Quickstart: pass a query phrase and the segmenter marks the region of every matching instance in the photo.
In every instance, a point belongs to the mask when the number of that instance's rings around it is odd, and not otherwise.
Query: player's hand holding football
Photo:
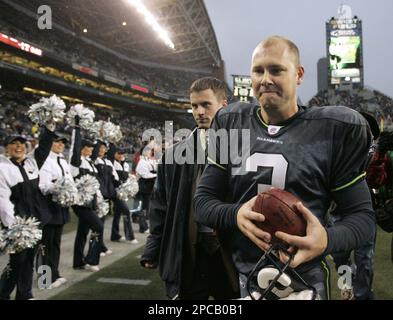
[[[296,204],[298,209],[302,214],[307,223],[307,229],[305,237],[294,236],[280,231],[276,232],[276,237],[286,242],[291,246],[288,251],[292,253],[296,252],[290,266],[294,268],[321,255],[325,250],[327,246],[327,233],[325,229],[314,214],[301,203],[300,202]],[[288,256],[280,251],[280,258],[283,263],[287,262]]]
[[[262,222],[266,220],[263,214],[251,210],[254,206],[257,196],[256,196],[250,200],[242,205],[237,214],[237,223],[238,227],[243,234],[247,236],[250,240],[263,250],[268,250],[270,247],[271,235],[256,226],[254,222]]]

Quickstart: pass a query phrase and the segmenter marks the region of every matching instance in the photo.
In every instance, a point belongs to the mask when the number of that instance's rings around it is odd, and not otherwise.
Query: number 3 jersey
[[[284,189],[294,194],[318,217],[322,224],[335,193],[364,181],[369,149],[371,142],[371,134],[366,121],[357,111],[344,107],[299,107],[299,111],[291,118],[277,126],[269,126],[261,119],[260,106],[246,103],[236,103],[220,110],[213,123],[212,130],[209,134],[209,163],[201,179],[196,196],[197,220],[214,228],[234,229],[232,247],[236,264],[241,266],[239,271],[247,273],[250,267],[245,267],[246,262],[253,264],[260,258],[261,251],[236,228],[236,213],[242,204],[258,194],[272,187]],[[199,204],[207,200],[219,198],[223,204],[206,208]]]

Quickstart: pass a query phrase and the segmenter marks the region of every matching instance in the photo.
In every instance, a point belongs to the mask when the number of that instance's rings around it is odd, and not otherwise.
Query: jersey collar
[[[262,126],[268,133],[270,135],[276,135],[281,132],[280,131],[291,123],[301,114],[302,114],[306,107],[302,106],[298,106],[298,110],[296,114],[295,114],[290,118],[277,125],[270,125],[263,121],[262,116],[261,118],[260,108],[261,108],[258,104],[254,109],[254,114],[258,121]]]

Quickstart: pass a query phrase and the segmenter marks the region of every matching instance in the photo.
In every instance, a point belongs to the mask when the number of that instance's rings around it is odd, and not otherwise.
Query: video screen
[[[346,37],[342,36],[340,37],[331,37],[329,47],[329,64],[330,70],[338,70],[347,69],[360,68],[360,58],[361,40],[360,36],[350,36]]]

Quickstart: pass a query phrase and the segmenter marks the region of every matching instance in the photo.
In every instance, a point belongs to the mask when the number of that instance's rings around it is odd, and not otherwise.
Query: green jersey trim
[[[352,185],[358,181],[366,176],[366,172],[364,172],[364,173],[360,175],[350,182],[346,184],[343,186],[336,188],[330,191],[334,192],[344,189]]]
[[[260,111],[260,108],[259,107],[256,111],[258,121],[259,120],[262,125],[263,126],[267,128],[269,127],[268,124],[265,123],[262,118],[259,111]]]

